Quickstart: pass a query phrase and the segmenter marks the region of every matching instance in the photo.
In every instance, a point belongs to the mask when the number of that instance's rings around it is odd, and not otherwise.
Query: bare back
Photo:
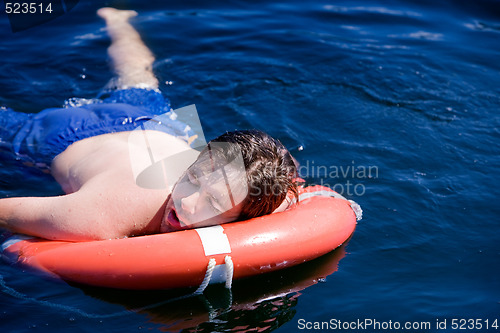
[[[134,144],[129,138],[131,132],[121,132],[101,135],[85,139],[72,144],[63,152],[56,157],[52,164],[52,174],[67,194],[75,192],[96,177],[99,177],[105,174],[114,180],[118,181],[123,184],[135,184],[135,180],[131,167],[133,158],[136,165],[140,163],[146,166],[151,163],[149,160],[137,161],[138,158],[144,158],[139,153],[132,157],[130,154]],[[156,155],[165,157],[188,150],[192,150],[186,142],[169,134],[157,131],[147,131],[148,135],[149,144],[162,149],[160,152],[156,151]]]

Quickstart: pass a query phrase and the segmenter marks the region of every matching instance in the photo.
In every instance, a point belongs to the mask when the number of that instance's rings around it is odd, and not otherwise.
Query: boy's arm
[[[72,205],[79,195],[75,195],[71,194],[57,197],[30,197],[8,198],[0,199],[0,228],[4,228],[14,232],[54,240],[73,240],[77,241],[81,240],[100,239],[103,235],[103,230],[96,225],[97,221],[89,221],[90,216],[86,216],[77,205]]]
[[[54,240],[83,241],[116,238],[127,236],[131,232],[130,225],[127,221],[130,207],[126,207],[124,202],[118,202],[116,192],[106,192],[95,186],[87,186],[76,192],[66,195],[51,197],[25,197],[0,199],[0,228],[5,228],[14,232]]]
[[[58,239],[59,230],[57,231],[54,225],[57,215],[54,209],[58,202],[63,201],[62,197],[16,197],[14,198],[8,198],[0,199],[0,227],[19,233],[51,239]]]
[[[139,188],[133,183],[126,182],[114,172],[108,172],[95,177],[76,192],[66,195],[51,197],[28,197],[0,199],[0,228],[5,228],[15,232],[53,240],[83,241],[121,238],[127,236],[148,233],[154,233],[159,226],[163,206],[168,194],[163,190],[152,190]]]

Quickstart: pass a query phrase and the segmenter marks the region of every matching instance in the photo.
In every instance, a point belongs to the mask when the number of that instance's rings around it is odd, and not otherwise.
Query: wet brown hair
[[[242,156],[245,169],[248,188],[248,193],[242,204],[242,208],[238,220],[243,220],[272,213],[276,209],[280,206],[290,191],[297,199],[298,193],[297,185],[294,180],[297,176],[297,167],[294,159],[282,143],[264,132],[257,130],[241,130],[239,131],[227,132],[209,142],[201,154],[214,154],[221,155],[226,161],[230,161],[240,155]],[[228,145],[219,145],[215,143],[232,143]]]

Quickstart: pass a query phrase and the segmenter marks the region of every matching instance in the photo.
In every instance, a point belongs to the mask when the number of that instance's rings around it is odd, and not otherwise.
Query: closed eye
[[[199,181],[197,177],[193,172],[189,171],[188,170],[187,175],[188,179],[191,183],[195,185],[199,185]]]
[[[219,203],[212,197],[210,196],[208,200],[210,205],[212,208],[218,215],[223,213],[223,211],[220,207]]]

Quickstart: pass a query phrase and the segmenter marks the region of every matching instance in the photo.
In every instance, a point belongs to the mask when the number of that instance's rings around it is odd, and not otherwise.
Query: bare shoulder
[[[92,229],[89,233],[96,232],[99,236],[94,238],[115,238],[156,232],[163,214],[164,205],[169,193],[166,189],[160,190],[147,189],[139,187],[135,183],[123,180],[115,173],[101,173],[89,181],[77,191],[66,196],[67,218],[72,219],[78,224],[82,223]]]

